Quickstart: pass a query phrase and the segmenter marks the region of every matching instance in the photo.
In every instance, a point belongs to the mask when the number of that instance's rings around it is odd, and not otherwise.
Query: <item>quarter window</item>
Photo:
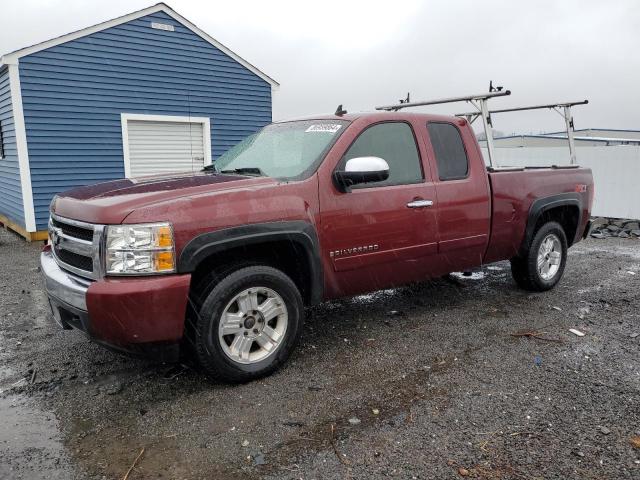
[[[387,185],[393,185],[419,183],[423,180],[423,175],[418,151],[412,129],[408,124],[399,122],[386,122],[369,127],[360,135],[347,151],[341,163],[342,169],[349,159],[365,156],[375,156],[383,159],[389,164],[389,178],[384,181],[353,186],[355,188],[363,188]]]
[[[462,139],[458,128],[451,124],[447,123],[429,123],[427,126],[430,139],[435,154],[438,170],[440,180],[452,180],[466,178],[468,174],[468,160]]]

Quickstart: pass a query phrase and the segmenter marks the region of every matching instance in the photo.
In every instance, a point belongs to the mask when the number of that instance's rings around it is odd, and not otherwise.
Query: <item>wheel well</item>
[[[537,219],[533,234],[529,241],[531,241],[536,232],[542,225],[551,221],[557,222],[563,227],[567,240],[568,246],[571,246],[575,238],[579,221],[579,208],[574,205],[563,205],[548,209],[542,212]]]
[[[200,285],[201,281],[212,273],[218,273],[222,275],[228,274],[237,266],[253,264],[267,265],[280,270],[290,277],[300,291],[305,305],[312,304],[312,272],[308,256],[301,245],[296,242],[275,241],[234,247],[211,255],[199,263],[192,275],[192,288]]]

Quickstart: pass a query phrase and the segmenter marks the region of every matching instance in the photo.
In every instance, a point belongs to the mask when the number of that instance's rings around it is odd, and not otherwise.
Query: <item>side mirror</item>
[[[334,171],[334,180],[338,189],[343,192],[349,192],[351,186],[358,184],[365,183],[383,181],[389,178],[389,164],[383,159],[378,157],[369,156],[365,157],[358,157],[348,160],[346,163],[344,171]]]

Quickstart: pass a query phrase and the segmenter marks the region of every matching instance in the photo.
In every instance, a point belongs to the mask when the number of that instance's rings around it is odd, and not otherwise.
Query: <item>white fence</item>
[[[578,164],[592,169],[595,185],[595,196],[592,214],[595,216],[640,219],[640,146],[600,146],[580,147],[576,149],[577,159]],[[513,148],[495,148],[496,156],[496,165],[501,166],[528,166],[565,165],[569,163],[569,154],[568,147],[529,147]],[[487,159],[486,148],[483,153]]]

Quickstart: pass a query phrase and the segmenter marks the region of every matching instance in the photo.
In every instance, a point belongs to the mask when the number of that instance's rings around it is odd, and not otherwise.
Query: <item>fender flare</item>
[[[201,234],[190,240],[181,251],[177,267],[178,273],[192,273],[200,263],[210,256],[233,248],[254,245],[267,242],[285,242],[295,244],[304,254],[310,269],[310,285],[309,300],[312,305],[322,302],[324,281],[319,242],[315,228],[311,223],[304,221],[284,221],[244,225],[218,230]]]
[[[581,224],[582,218],[582,199],[579,193],[569,192],[536,199],[531,205],[528,215],[524,238],[522,244],[521,250],[527,247],[533,238],[535,232],[534,229],[540,217],[547,211],[554,208],[562,206],[575,206],[578,210],[578,229]],[[568,239],[570,245],[574,243],[575,238]]]

